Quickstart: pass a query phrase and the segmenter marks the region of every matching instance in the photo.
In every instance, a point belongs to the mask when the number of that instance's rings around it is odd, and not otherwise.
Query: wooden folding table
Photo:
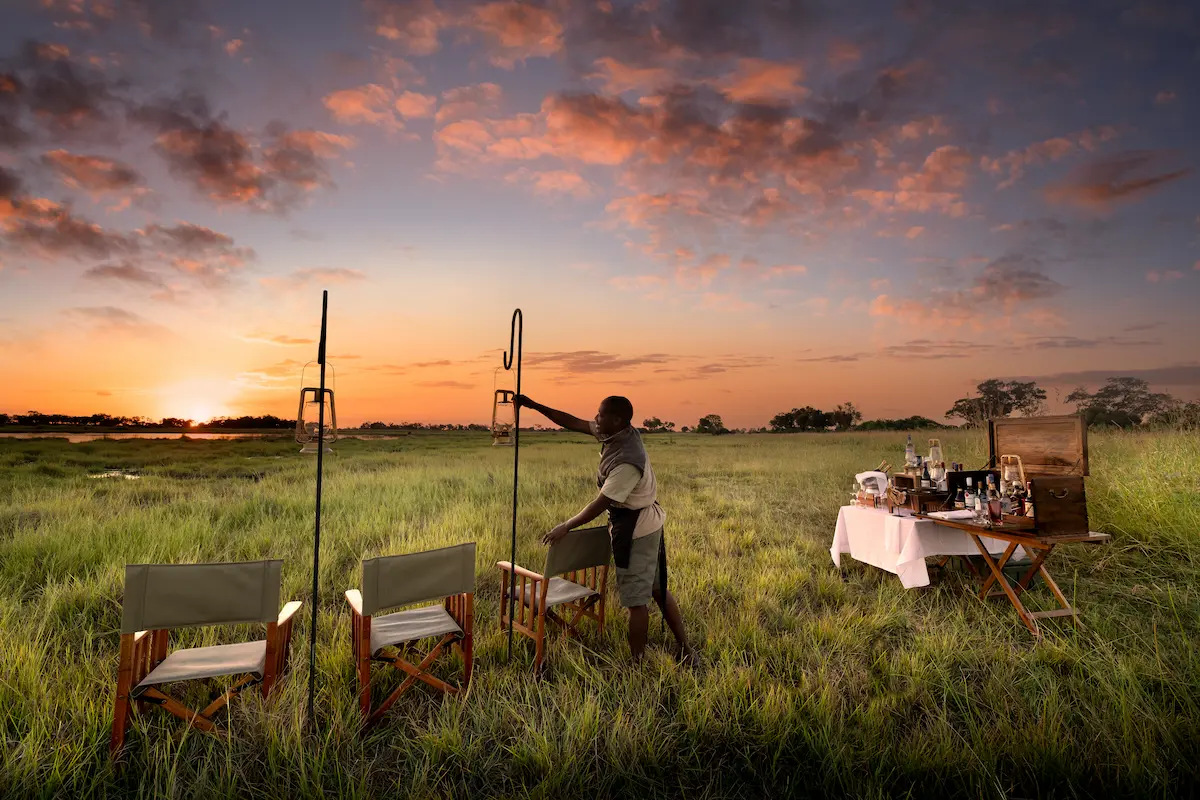
[[[1091,532],[1074,535],[1041,535],[1036,531],[1034,520],[1021,517],[1005,516],[1002,522],[987,526],[968,520],[944,520],[924,514],[912,515],[944,526],[962,530],[973,540],[990,572],[979,575],[983,580],[978,594],[981,599],[1006,596],[1019,615],[1022,621],[1035,637],[1042,638],[1037,619],[1070,616],[1077,625],[1079,613],[1069,602],[1045,567],[1045,562],[1057,545],[1068,543],[1105,543],[1111,538],[1108,534]],[[1051,590],[1061,608],[1047,611],[1031,612],[1025,608],[1019,596],[1028,588],[1033,577],[1038,574]],[[1032,557],[1032,562],[1013,586],[1001,572],[1019,545]],[[1008,542],[1008,546],[999,558],[992,557],[981,540],[981,536]],[[998,583],[1002,591],[997,593],[992,587]]]

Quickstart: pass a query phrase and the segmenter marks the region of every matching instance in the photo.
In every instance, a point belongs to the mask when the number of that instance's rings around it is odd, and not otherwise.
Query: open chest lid
[[[1042,476],[1088,476],[1087,426],[1081,415],[1055,416],[989,419],[989,447],[992,465],[998,465],[1002,455],[1019,455],[1027,478]]]

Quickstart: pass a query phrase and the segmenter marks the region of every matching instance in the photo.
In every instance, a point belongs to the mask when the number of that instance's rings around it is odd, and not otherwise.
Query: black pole
[[[518,492],[519,460],[519,427],[520,405],[517,399],[521,392],[521,367],[523,344],[523,313],[518,307],[513,314],[511,325],[509,351],[503,355],[503,365],[506,371],[512,368],[515,356],[516,374],[514,404],[514,448],[511,547],[510,564],[515,567],[516,562]],[[515,576],[510,573],[509,598],[509,624],[507,652],[507,661],[511,661],[516,595]]]
[[[316,632],[319,602],[319,558],[324,443],[323,442],[324,421],[326,340],[328,291],[323,289],[321,325],[318,356],[320,374],[317,465],[312,582],[312,606],[310,612],[310,668],[308,694],[308,721],[315,731]]]

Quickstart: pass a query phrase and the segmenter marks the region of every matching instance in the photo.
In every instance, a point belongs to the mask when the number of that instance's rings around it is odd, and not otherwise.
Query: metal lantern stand
[[[523,315],[521,309],[516,308],[512,316],[510,336],[510,349],[503,354],[503,366],[505,370],[511,370],[515,364],[516,373],[515,388],[515,396],[521,396],[521,368],[523,341]],[[513,454],[514,452],[513,467],[512,523],[511,529],[510,564],[516,565],[519,458],[520,405],[514,396]],[[515,586],[509,586],[509,623],[507,653],[506,661],[511,661],[513,642],[516,595]]]
[[[322,490],[325,418],[325,379],[327,312],[328,291],[323,289],[321,324],[318,355],[318,362],[320,366],[320,398],[318,418],[317,465],[312,580],[312,605],[310,615],[310,665],[308,695],[308,719],[311,726],[316,730],[315,707],[316,644],[316,633],[319,603],[319,560]]]

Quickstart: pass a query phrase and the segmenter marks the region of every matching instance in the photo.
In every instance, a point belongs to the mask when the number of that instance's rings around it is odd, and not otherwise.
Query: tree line
[[[53,427],[82,427],[106,429],[224,429],[289,429],[295,427],[295,421],[271,415],[230,417],[219,417],[203,422],[174,417],[166,417],[156,421],[150,418],[141,416],[124,416],[104,414],[79,415],[47,414],[36,411],[29,411],[24,414],[12,414],[0,413],[0,426]]]
[[[921,416],[863,421],[863,414],[849,401],[828,412],[808,405],[775,414],[765,427],[729,429],[718,414],[703,415],[693,426],[683,425],[678,432],[718,435],[737,433],[776,433],[935,429],[953,427],[977,428],[986,425],[986,420],[1014,415],[1035,416],[1045,414],[1047,393],[1034,382],[989,379],[978,384],[974,395],[956,400],[943,416],[948,420],[961,420],[960,426],[952,426]],[[1200,430],[1200,401],[1182,401],[1166,393],[1152,392],[1147,381],[1132,377],[1113,377],[1094,392],[1079,386],[1065,397],[1091,426],[1143,427]],[[157,421],[140,416],[42,414],[36,410],[21,414],[0,414],[0,426],[51,427],[80,427],[106,429],[186,429],[209,430],[291,429],[295,420],[270,415],[215,418],[202,423],[170,416]],[[371,421],[363,423],[359,428],[375,430],[487,431],[489,426],[478,424],[428,423]],[[638,428],[645,433],[675,433],[677,423],[650,416]],[[558,428],[537,425],[523,430],[554,430]]]

